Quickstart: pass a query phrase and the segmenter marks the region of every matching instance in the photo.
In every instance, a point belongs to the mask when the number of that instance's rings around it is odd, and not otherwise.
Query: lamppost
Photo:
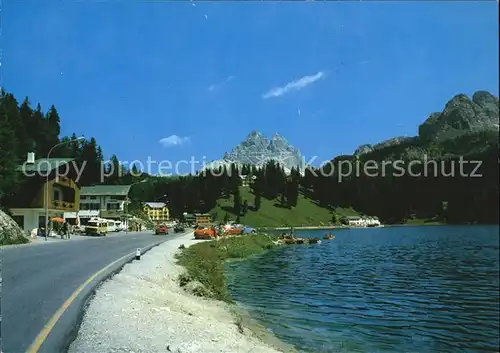
[[[48,188],[49,177],[51,170],[50,170],[46,173],[45,194],[45,233],[45,241],[47,241],[48,231],[48,222],[49,224],[48,217],[49,219],[48,212],[48,204],[49,186]],[[67,141],[62,142],[55,145],[50,149],[47,155],[47,159],[49,159],[51,154],[54,149],[62,145],[68,144],[71,143],[84,139],[83,135],[80,137]]]
[[[128,232],[128,228],[129,224],[128,219],[129,221],[128,212],[128,204],[129,202],[126,203],[127,208],[126,221],[126,226],[125,228],[127,234]],[[147,179],[143,179],[143,180],[133,183],[130,186],[129,193],[130,191],[130,190],[134,185],[142,183],[147,182]]]

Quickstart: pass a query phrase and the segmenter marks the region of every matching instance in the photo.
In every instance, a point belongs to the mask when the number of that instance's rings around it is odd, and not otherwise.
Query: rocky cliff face
[[[478,91],[472,96],[472,100],[464,94],[458,94],[449,101],[442,112],[432,113],[426,121],[419,126],[419,137],[425,140],[443,139],[456,137],[464,133],[496,129],[497,131],[499,127],[499,102],[498,98],[485,91]]]
[[[366,144],[359,146],[354,153],[354,155],[360,155],[368,153],[373,151],[376,150],[400,144],[404,142],[410,141],[415,138],[411,137],[396,137],[389,139],[374,145]]]
[[[373,146],[368,144],[362,145],[355,150],[354,155],[361,155],[392,146],[399,145],[405,142],[410,142],[420,140],[421,143],[426,143],[434,141],[440,141],[455,138],[471,132],[494,131],[499,131],[499,99],[486,91],[477,91],[472,97],[472,99],[463,94],[459,94],[452,98],[445,106],[444,111],[432,113],[419,127],[419,137],[398,137],[387,140]]]
[[[288,171],[295,168],[303,169],[303,159],[299,150],[291,145],[280,135],[276,133],[269,139],[257,131],[252,131],[243,141],[230,152],[225,154],[223,159],[217,160],[207,164],[206,168],[216,168],[223,165],[229,165],[232,163],[239,165],[247,164],[257,166],[262,166],[270,160],[274,160],[278,162]]]
[[[13,219],[2,211],[0,209],[0,245],[17,244],[24,243],[28,242],[28,240],[21,229]]]

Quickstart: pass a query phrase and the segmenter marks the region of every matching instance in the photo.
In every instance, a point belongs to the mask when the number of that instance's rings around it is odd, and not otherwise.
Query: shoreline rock
[[[8,215],[4,212],[0,210],[0,245],[22,244],[30,242],[22,230],[14,220]]]

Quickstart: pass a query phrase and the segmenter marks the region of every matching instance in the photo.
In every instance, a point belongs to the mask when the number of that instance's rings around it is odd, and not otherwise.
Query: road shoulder
[[[181,352],[228,353],[249,352],[274,353],[278,351],[266,345],[248,332],[240,333],[230,306],[225,303],[204,299],[187,293],[178,285],[178,277],[185,270],[176,264],[175,254],[181,244],[188,246],[196,242],[190,234],[162,244],[149,252],[140,260],[124,266],[121,272],[101,285],[86,310],[80,330],[75,340],[70,346],[69,353],[106,352]]]

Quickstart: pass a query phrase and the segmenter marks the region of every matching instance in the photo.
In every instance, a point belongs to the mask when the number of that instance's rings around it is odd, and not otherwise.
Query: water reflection
[[[305,352],[498,352],[499,311],[499,258],[498,227],[402,227],[337,231],[335,240],[309,245],[286,246],[245,262],[228,264],[228,281],[232,295],[279,337],[294,344]],[[307,236],[318,236],[318,232],[308,232]]]

